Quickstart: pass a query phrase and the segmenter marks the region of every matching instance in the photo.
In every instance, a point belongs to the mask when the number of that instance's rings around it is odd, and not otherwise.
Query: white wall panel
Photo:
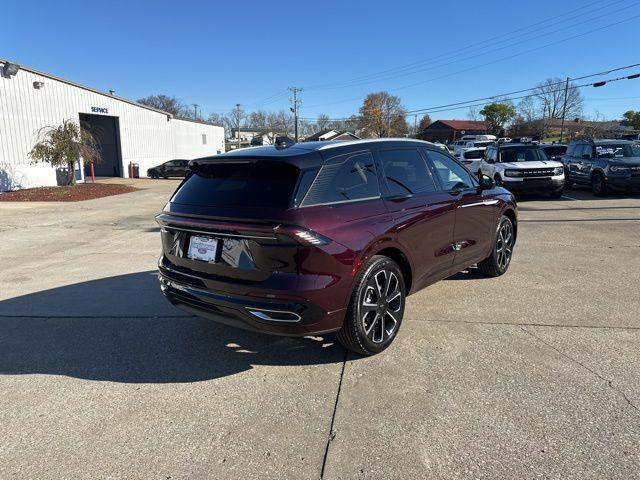
[[[56,184],[55,170],[48,164],[33,165],[28,155],[36,140],[38,131],[45,126],[59,125],[65,118],[79,122],[79,113],[100,114],[92,111],[92,107],[106,108],[109,116],[118,117],[123,175],[128,176],[128,162],[139,163],[140,175],[145,175],[148,168],[175,158],[191,159],[224,152],[224,132],[222,128],[196,122],[173,119],[163,113],[145,108],[121,99],[22,68],[11,78],[0,77],[0,191],[11,189]],[[33,83],[37,81],[45,82],[41,89],[35,89]],[[206,145],[201,141],[204,133],[207,137]]]

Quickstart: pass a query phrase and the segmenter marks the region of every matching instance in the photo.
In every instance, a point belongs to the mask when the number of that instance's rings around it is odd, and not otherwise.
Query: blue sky
[[[366,93],[386,89],[399,96],[407,110],[426,108],[528,88],[548,77],[575,77],[640,62],[640,2],[631,0],[513,2],[500,0],[444,2],[414,1],[378,1],[170,2],[166,1],[56,2],[3,0],[0,56],[102,90],[115,89],[118,95],[133,99],[156,93],[175,95],[187,103],[200,103],[204,114],[227,112],[238,102],[248,110],[289,108],[287,86],[302,86],[302,117],[314,117],[321,112],[337,118],[356,113]],[[615,82],[601,88],[583,88],[586,115],[616,118],[629,109],[640,110],[640,79]],[[434,118],[466,118],[467,108],[430,114]],[[639,67],[602,77],[606,78],[640,71]]]

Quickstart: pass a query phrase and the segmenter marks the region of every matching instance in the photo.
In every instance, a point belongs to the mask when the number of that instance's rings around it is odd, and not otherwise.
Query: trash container
[[[132,166],[132,170],[133,178],[140,178],[139,169],[139,164],[137,163],[133,163]]]

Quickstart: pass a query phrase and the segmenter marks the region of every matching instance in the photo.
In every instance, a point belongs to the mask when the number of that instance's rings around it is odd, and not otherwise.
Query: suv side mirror
[[[494,188],[495,184],[494,180],[490,177],[484,174],[480,174],[479,179],[479,189],[482,190]]]

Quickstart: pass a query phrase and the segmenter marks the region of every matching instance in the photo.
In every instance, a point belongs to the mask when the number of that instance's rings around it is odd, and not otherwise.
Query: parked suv
[[[573,183],[591,185],[592,191],[596,196],[606,195],[611,190],[640,189],[640,147],[631,141],[619,140],[579,140],[571,143],[568,147],[567,151],[562,160],[567,178],[566,183],[569,189]]]
[[[481,173],[494,179],[496,184],[516,193],[546,193],[554,198],[558,198],[562,195],[564,186],[564,171],[562,162],[550,160],[542,148],[535,144],[527,143],[507,143],[503,144],[497,144],[487,147],[484,158],[480,165]]]
[[[478,180],[451,156],[433,144],[409,139],[385,139],[341,142],[311,142],[244,149],[190,162],[190,172],[156,219],[160,225],[163,249],[159,262],[161,289],[170,301],[183,310],[227,324],[273,334],[306,335],[334,332],[347,348],[368,356],[383,350],[394,340],[403,319],[406,295],[477,263],[480,271],[490,276],[503,275],[510,263],[517,232],[517,209],[513,196],[485,176]]]
[[[172,177],[183,177],[186,175],[188,168],[189,160],[172,160],[147,170],[147,176],[156,179],[161,177],[165,178]]]

